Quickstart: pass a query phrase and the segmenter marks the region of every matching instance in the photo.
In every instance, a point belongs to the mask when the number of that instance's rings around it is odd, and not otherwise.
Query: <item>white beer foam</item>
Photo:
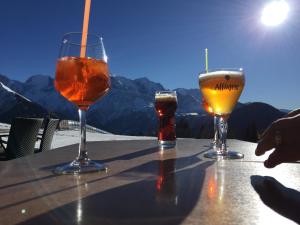
[[[171,101],[169,100],[173,101],[176,101],[177,99],[177,97],[172,94],[162,93],[164,94],[161,94],[155,95],[155,99],[161,101]]]
[[[210,72],[206,73],[203,73],[199,75],[199,80],[202,80],[207,79],[213,77],[223,77],[227,75],[231,76],[232,77],[242,77],[244,76],[244,72],[242,71],[237,71],[223,70],[219,70],[217,71]]]

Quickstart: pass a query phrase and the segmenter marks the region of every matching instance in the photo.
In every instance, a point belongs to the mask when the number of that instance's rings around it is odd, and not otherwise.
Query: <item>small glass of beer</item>
[[[209,106],[211,106],[213,111],[218,119],[218,126],[220,142],[220,146],[216,150],[210,151],[205,154],[205,157],[212,158],[235,159],[243,158],[243,154],[236,152],[232,151],[228,151],[226,144],[227,132],[227,121],[239,98],[241,94],[245,84],[245,80],[244,71],[241,69],[220,69],[218,70],[212,70],[204,72],[199,75],[199,86],[203,96],[207,102]]]
[[[175,91],[157,91],[155,94],[155,107],[158,117],[159,121],[158,140],[159,145],[162,149],[167,148],[171,148],[175,146],[176,144],[176,135],[175,126],[176,128],[175,119],[175,112],[177,108],[177,96]]]

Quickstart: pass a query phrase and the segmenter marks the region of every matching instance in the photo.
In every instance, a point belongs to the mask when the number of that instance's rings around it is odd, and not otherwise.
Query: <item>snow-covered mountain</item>
[[[154,95],[157,90],[166,90],[161,84],[153,82],[145,77],[133,80],[120,76],[112,76],[111,81],[112,87],[108,94],[92,106],[88,112],[88,123],[97,127],[108,129],[109,131],[118,132],[135,133],[139,131],[133,131],[133,124],[143,122],[145,127],[148,127],[142,118],[146,117],[152,121],[147,121],[152,125],[145,130],[153,130],[154,123],[156,123],[154,108]],[[62,118],[73,119],[78,119],[77,110],[75,106],[62,97],[59,93],[55,91],[53,78],[42,75],[34,75],[24,82],[15,81],[11,80],[4,76],[0,76],[0,80],[6,85],[32,101],[39,104],[46,109]],[[177,113],[184,113],[195,112],[199,113],[203,112],[200,105],[201,98],[199,90],[177,89],[179,103]],[[136,124],[138,128],[140,124]]]
[[[38,104],[32,101],[18,93],[14,91],[10,88],[5,85],[1,82],[0,83],[0,114],[1,122],[5,122],[10,123],[12,118],[17,117],[43,117],[47,115],[48,115],[48,111],[44,108],[42,107]]]
[[[58,114],[60,117],[73,119],[77,118],[77,111],[75,107],[69,102],[65,99],[55,90],[54,85],[53,78],[43,75],[34,75],[25,81],[21,87],[18,91],[24,96],[32,101],[37,103],[49,111]]]
[[[161,84],[150,81],[147,77],[132,80],[121,76],[111,76],[111,89],[108,94],[91,106],[88,112],[88,124],[113,133],[135,135],[155,135],[157,128],[157,120],[154,107],[154,95],[157,90],[166,90]],[[77,111],[76,107],[65,99],[55,90],[54,85],[53,78],[43,75],[34,75],[24,82],[14,81],[0,74],[0,106],[0,121],[6,122],[7,116],[11,118],[14,114],[9,112],[22,110],[27,109],[26,113],[36,111],[43,114],[50,113],[60,118],[76,120],[78,119]],[[178,98],[177,123],[178,136],[207,138],[211,136],[212,132],[212,118],[203,111],[201,104],[202,98],[198,89],[190,89],[176,88]],[[239,138],[244,139],[246,130],[255,127],[261,131],[270,123],[284,114],[271,106],[262,103],[244,104],[239,103],[232,115],[230,121],[230,134],[238,134]],[[20,102],[27,102],[21,106]]]

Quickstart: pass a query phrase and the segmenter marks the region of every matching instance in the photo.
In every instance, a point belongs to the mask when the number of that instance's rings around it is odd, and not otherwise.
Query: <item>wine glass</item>
[[[62,41],[59,56],[56,67],[55,86],[56,90],[64,97],[78,107],[80,126],[80,137],[79,152],[77,158],[68,164],[58,167],[54,171],[55,174],[76,174],[106,170],[107,170],[106,165],[90,160],[88,154],[86,143],[86,112],[90,106],[107,93],[110,88],[110,79],[107,62],[107,57],[102,38],[93,34],[87,34],[87,42],[85,46],[81,45],[82,34],[79,32],[72,32],[64,35]],[[86,49],[83,57],[82,55],[82,48]]]
[[[227,121],[239,98],[241,94],[245,84],[245,78],[243,69],[219,69],[217,70],[210,70],[200,74],[199,77],[199,85],[203,96],[207,102],[212,108],[218,120],[218,128],[219,132],[220,144],[219,148],[215,151],[211,151],[207,152],[204,156],[210,158],[237,159],[244,158],[243,154],[233,151],[229,151],[226,144],[227,134],[227,127],[228,129]]]

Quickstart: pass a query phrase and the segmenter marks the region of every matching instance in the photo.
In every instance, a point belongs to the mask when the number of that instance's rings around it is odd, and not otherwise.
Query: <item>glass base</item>
[[[210,148],[214,149],[216,151],[217,148],[219,147],[219,143],[214,141],[213,139],[210,144]]]
[[[244,158],[244,155],[241,153],[233,151],[227,151],[226,153],[222,153],[218,151],[214,150],[211,150],[204,154],[204,157],[208,158],[217,159],[240,159]]]
[[[172,141],[165,141],[159,140],[158,143],[160,148],[163,149],[174,148],[176,145],[176,140]]]
[[[79,174],[92,172],[107,171],[108,167],[104,164],[101,164],[94,161],[92,161],[89,159],[84,161],[80,161],[76,159],[70,163],[63,165],[59,167],[55,168],[54,173],[59,175],[70,174]]]

